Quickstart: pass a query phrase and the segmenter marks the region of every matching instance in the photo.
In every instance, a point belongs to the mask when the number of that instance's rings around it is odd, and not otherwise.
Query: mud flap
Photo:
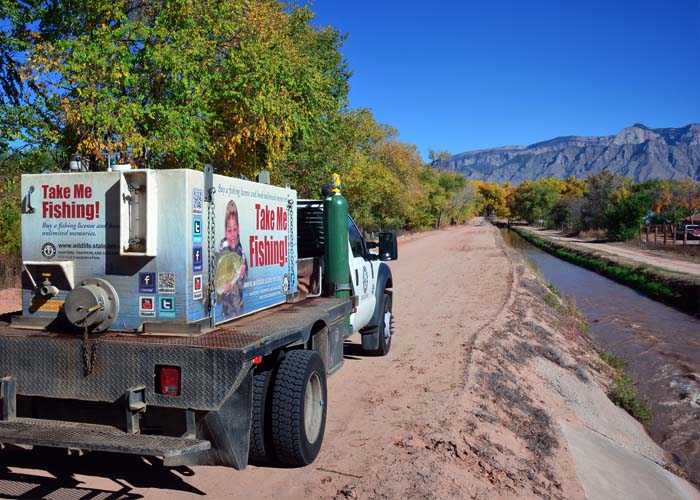
[[[164,462],[165,466],[200,465],[219,465],[231,467],[240,470],[245,469],[248,463],[252,402],[252,371],[250,371],[240,385],[225,401],[219,410],[206,412],[202,415],[197,415],[196,430],[197,439],[205,439],[211,442],[211,450],[193,453],[181,456],[166,458]]]
[[[362,348],[366,351],[371,351],[379,349],[379,328],[375,326],[376,327],[367,328],[361,332]]]

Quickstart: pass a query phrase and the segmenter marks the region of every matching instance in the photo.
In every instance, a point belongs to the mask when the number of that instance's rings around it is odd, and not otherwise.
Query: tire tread
[[[278,367],[272,395],[271,429],[273,446],[276,457],[280,462],[290,465],[308,465],[315,457],[305,456],[301,444],[305,437],[302,431],[304,425],[301,420],[303,417],[304,393],[306,382],[305,377],[309,366],[314,362],[313,357],[320,358],[314,351],[298,350],[289,351]],[[323,439],[321,434],[318,439]]]
[[[252,411],[249,452],[249,462],[265,463],[271,459],[269,446],[266,442],[266,435],[265,428],[268,419],[267,412],[267,394],[269,386],[268,382],[271,375],[271,370],[254,373],[253,377],[253,392]]]

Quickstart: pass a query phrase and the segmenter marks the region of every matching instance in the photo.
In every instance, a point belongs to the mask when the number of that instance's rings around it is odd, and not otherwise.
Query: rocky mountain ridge
[[[700,181],[700,124],[695,123],[679,128],[650,128],[638,123],[614,135],[598,137],[564,136],[526,146],[509,146],[465,152],[454,156],[449,160],[436,165],[438,169],[460,173],[470,180],[484,180],[519,184],[526,180],[535,180],[547,177],[567,178],[571,176],[583,178],[604,170],[631,178],[639,182],[652,178],[690,178]]]

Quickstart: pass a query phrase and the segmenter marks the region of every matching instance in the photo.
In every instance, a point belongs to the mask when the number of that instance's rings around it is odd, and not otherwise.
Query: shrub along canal
[[[600,348],[625,360],[628,372],[636,382],[640,398],[653,410],[654,418],[645,425],[653,439],[674,456],[696,483],[700,483],[700,320],[653,300],[634,290],[596,273],[561,260],[537,248],[512,231],[502,228],[501,234],[506,244],[521,251],[539,270],[546,280],[575,302],[578,310],[585,314],[591,329],[591,336]]]

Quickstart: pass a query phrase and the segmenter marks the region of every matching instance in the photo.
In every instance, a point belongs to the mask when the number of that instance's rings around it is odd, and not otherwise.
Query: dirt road
[[[329,380],[329,417],[326,436],[320,458],[307,470],[285,470],[255,469],[235,476],[236,489],[246,493],[241,498],[257,495],[263,498],[284,492],[286,498],[332,497],[340,491],[348,495],[354,490],[375,496],[390,498],[406,497],[421,481],[421,466],[414,463],[401,443],[416,430],[449,418],[453,391],[463,384],[464,346],[473,342],[475,334],[497,315],[503,306],[510,288],[511,274],[510,264],[503,252],[495,248],[492,231],[471,227],[453,231],[432,233],[401,245],[398,261],[391,264],[395,287],[396,335],[390,355],[384,358],[369,358],[350,348],[343,369]]]
[[[600,243],[587,241],[561,236],[559,232],[550,230],[535,230],[530,228],[535,234],[591,250],[610,253],[633,261],[650,265],[676,272],[690,274],[696,276],[700,276],[700,262],[692,262],[685,260],[674,258],[668,255],[660,255],[651,251],[645,251],[622,246],[618,244]]]
[[[296,499],[334,498],[393,499],[401,498],[454,499],[528,498],[577,499],[605,497],[595,494],[597,485],[616,489],[623,498],[699,498],[691,487],[668,473],[663,451],[651,442],[637,422],[611,403],[593,377],[605,379],[598,357],[557,299],[544,301],[551,293],[517,257],[505,251],[495,228],[490,226],[465,226],[424,234],[399,243],[399,260],[393,263],[396,334],[390,354],[382,358],[365,357],[355,344],[346,347],[345,366],[329,380],[328,418],[323,448],[314,464],[300,469],[253,467],[240,471],[219,467],[165,468],[159,459],[90,453],[80,456],[59,451],[28,451],[9,446],[0,453],[0,498],[79,498],[120,499],[267,498]],[[601,476],[600,459],[608,459]],[[605,441],[596,446],[588,445],[595,439]]]

